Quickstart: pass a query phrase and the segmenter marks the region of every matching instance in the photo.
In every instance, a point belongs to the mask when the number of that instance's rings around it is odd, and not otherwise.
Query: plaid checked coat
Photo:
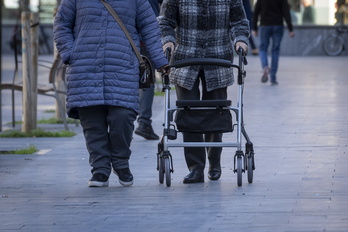
[[[228,60],[233,60],[233,43],[241,41],[247,44],[249,35],[249,24],[242,4],[242,0],[164,0],[158,20],[162,33],[162,44],[172,41],[175,45],[175,50],[172,56],[172,61],[193,58],[216,58]],[[170,75],[171,82],[184,88],[191,90],[199,72],[200,68],[204,68],[205,74],[207,91],[232,85],[234,81],[232,68],[225,68],[214,66],[206,66],[202,67],[196,66],[191,66],[182,68],[172,69]]]

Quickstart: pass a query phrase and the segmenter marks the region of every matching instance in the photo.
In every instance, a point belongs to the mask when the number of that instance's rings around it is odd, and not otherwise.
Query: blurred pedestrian
[[[162,37],[163,49],[171,48],[172,54],[172,61],[183,60],[191,58],[215,58],[233,61],[233,51],[241,47],[246,55],[248,51],[247,45],[250,29],[241,0],[221,0],[217,1],[201,0],[180,1],[174,0],[164,0],[162,6],[159,18],[159,22],[162,33]],[[215,66],[187,66],[189,67],[174,68],[170,74],[171,83],[175,84],[175,87],[178,100],[198,100],[227,99],[227,87],[233,84],[233,72],[232,68],[226,68]],[[190,173],[184,177],[183,183],[195,183],[204,182],[204,171],[206,160],[206,149],[203,147],[185,147],[184,150],[186,163]],[[221,166],[220,162],[222,147],[208,147],[207,151],[209,162],[208,178],[211,180],[218,180],[221,175]],[[222,133],[213,133],[205,134],[184,132],[183,136],[184,142],[221,142],[222,138]]]
[[[138,127],[136,128],[135,133],[136,134],[143,137],[148,140],[158,140],[159,136],[154,132],[152,125],[152,108],[154,97],[155,85],[151,85],[150,88],[146,89],[140,89],[139,92],[139,115],[137,120],[138,124]],[[159,14],[160,9],[160,5],[162,2],[162,0],[148,0],[156,16],[156,18]],[[142,46],[141,49],[142,54],[146,56],[149,56],[148,52],[146,49],[146,47]],[[154,77],[155,79],[155,72],[153,72]]]
[[[301,7],[300,0],[287,0],[287,1],[289,5],[290,11],[291,21],[293,25],[297,25],[299,22],[299,20],[297,16],[300,12],[301,11]]]
[[[289,7],[287,0],[258,0],[255,5],[253,21],[253,35],[256,36],[260,35],[260,41],[259,54],[263,71],[263,74],[261,80],[264,83],[268,81],[268,75],[270,74],[271,85],[278,85],[276,74],[278,69],[278,65],[279,59],[281,42],[284,34],[284,29],[283,20],[285,20],[287,24],[289,30],[289,34],[290,38],[294,37],[293,26],[291,22],[291,19]],[[268,48],[270,44],[270,41],[272,41],[271,58],[271,67],[269,67],[268,56]],[[258,29],[258,22],[260,16],[260,21],[259,32]]]
[[[335,6],[336,12],[335,11],[336,24],[341,25],[339,24],[343,24],[343,20],[344,16],[342,12],[341,11],[341,7],[345,4],[345,0],[338,0],[335,2]]]
[[[342,24],[347,25],[348,23],[348,0],[346,0],[344,4],[342,4],[338,10],[338,11],[341,15],[342,19]]]
[[[250,0],[243,0],[243,5],[247,18],[249,22],[250,27],[250,31],[252,28],[252,16],[253,14],[250,2]],[[259,53],[258,49],[254,41],[253,36],[251,36],[249,37],[249,41],[252,51],[251,49],[252,55],[258,55]]]
[[[302,4],[304,9],[302,15],[302,25],[310,25],[314,24],[314,9],[312,4],[312,0],[301,0],[301,4]]]
[[[67,112],[69,117],[79,119],[82,125],[87,147],[92,176],[88,183],[89,187],[106,187],[109,183],[109,177],[112,170],[118,176],[120,184],[124,186],[129,186],[133,184],[133,176],[129,167],[129,161],[131,153],[130,146],[134,129],[134,124],[139,108],[139,62],[126,36],[119,25],[100,1],[82,0],[62,0],[55,17],[54,26],[54,39],[62,60],[67,66]],[[137,46],[140,47],[140,36],[145,44],[151,59],[157,68],[164,72],[167,65],[167,60],[163,54],[159,29],[155,14],[147,0],[120,0],[108,2],[117,13],[125,25]]]

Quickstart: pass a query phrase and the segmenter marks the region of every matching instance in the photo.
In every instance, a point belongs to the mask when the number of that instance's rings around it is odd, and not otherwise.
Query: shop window
[[[57,1],[55,0],[32,0],[30,1],[30,5],[29,7],[32,12],[39,12],[40,21],[41,23],[45,23],[52,24],[53,22],[54,16],[54,12],[56,7]],[[3,6],[1,14],[2,16],[3,24],[17,24],[20,17],[21,8],[20,4],[20,0],[0,0],[1,1],[3,1]]]
[[[292,21],[294,25],[334,25],[342,22],[348,25],[348,0],[288,0],[291,12]],[[252,4],[256,3],[257,0],[252,0]],[[346,7],[341,7],[346,3]]]

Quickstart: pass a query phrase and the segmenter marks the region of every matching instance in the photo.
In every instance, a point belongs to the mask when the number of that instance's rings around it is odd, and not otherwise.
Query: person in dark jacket
[[[139,113],[138,119],[137,117],[138,126],[135,131],[135,135],[136,134],[143,137],[148,140],[158,140],[159,136],[154,132],[152,125],[152,108],[154,96],[155,85],[151,85],[149,89],[143,89],[139,90],[139,101],[140,106]],[[160,9],[160,5],[162,2],[162,0],[148,0],[156,16],[156,18],[159,14]],[[142,54],[146,56],[149,56],[148,52],[145,46],[140,49],[142,50]],[[153,72],[154,77],[155,76],[155,72]]]
[[[163,49],[171,48],[172,54],[171,58],[173,61],[182,60],[190,58],[212,58],[223,59],[233,61],[233,51],[241,47],[246,55],[249,32],[249,25],[241,0],[220,0],[216,1],[202,0],[181,1],[173,0],[164,0],[162,6],[160,15],[158,19],[162,34]],[[188,67],[176,68],[171,70],[170,77],[171,83],[175,85],[178,100],[198,100],[227,99],[227,87],[234,83],[232,68],[224,68],[216,66],[190,66]],[[184,150],[186,163],[190,173],[184,178],[183,183],[195,183],[204,182],[204,171],[206,160],[206,149],[203,147],[185,147]],[[211,147],[207,149],[209,164],[208,178],[211,180],[218,180],[221,175],[221,166],[220,162],[222,147]],[[183,136],[184,142],[221,142],[222,138],[222,133],[215,133],[205,134],[184,132]]]
[[[315,18],[314,9],[312,0],[301,0],[301,3],[303,7],[302,20],[302,25],[310,25],[314,24]]]
[[[118,24],[100,1],[96,0],[62,0],[57,11],[54,22],[54,39],[62,60],[67,66],[67,112],[69,117],[80,119],[89,155],[89,162],[91,166],[92,177],[87,184],[91,187],[106,187],[109,183],[109,177],[112,171],[118,176],[120,184],[128,186],[133,184],[133,176],[129,167],[129,160],[131,153],[130,146],[134,128],[134,124],[139,108],[139,62],[126,36]],[[168,62],[163,53],[159,28],[156,17],[147,0],[107,0],[122,20],[138,48],[140,48],[140,37],[150,52],[149,57],[158,69],[164,72]]]
[[[293,26],[291,22],[290,9],[287,0],[258,0],[255,5],[254,13],[253,18],[253,35],[257,37],[260,33],[260,39],[259,54],[263,71],[261,81],[265,84],[268,80],[268,76],[270,72],[270,77],[271,85],[278,85],[276,74],[278,69],[278,65],[280,50],[281,43],[284,32],[283,20],[285,20],[287,24],[289,31],[289,35],[291,38],[294,37]],[[270,42],[272,39],[272,56],[271,67],[269,67],[268,60],[268,49]],[[258,22],[260,18],[260,31],[258,34]]]

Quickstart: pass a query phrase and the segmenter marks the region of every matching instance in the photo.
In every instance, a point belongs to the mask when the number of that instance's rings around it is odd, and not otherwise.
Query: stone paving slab
[[[157,231],[170,232],[182,231],[193,232],[221,232],[230,231],[243,232],[317,232],[321,231],[340,232],[348,232],[348,120],[348,104],[347,100],[348,76],[345,68],[348,63],[348,57],[281,57],[278,75],[280,85],[275,87],[260,82],[260,64],[257,57],[249,57],[246,84],[244,91],[244,104],[246,129],[254,144],[256,164],[253,184],[247,184],[246,175],[243,175],[243,185],[238,188],[233,170],[234,148],[224,148],[222,159],[222,178],[218,181],[209,181],[207,177],[203,184],[183,184],[182,179],[188,172],[184,160],[182,148],[171,148],[175,170],[172,176],[172,184],[169,188],[158,182],[158,174],[156,164],[157,141],[147,141],[135,134],[132,144],[132,155],[130,163],[135,179],[134,185],[127,188],[121,186],[114,174],[110,178],[110,186],[106,188],[87,188],[87,182],[90,177],[90,169],[81,127],[69,126],[78,134],[71,138],[0,138],[0,149],[16,148],[32,144],[45,152],[41,155],[0,155],[0,232],[19,231],[113,231],[128,232],[132,231],[149,232]],[[156,133],[161,134],[163,117],[163,97],[156,95],[153,109],[154,113],[153,122]],[[44,108],[54,108],[54,100],[40,97],[39,116],[46,117],[51,116],[44,112]],[[5,123],[10,121],[9,101],[3,101]],[[228,92],[231,97],[235,96],[236,88],[232,87]],[[225,134],[225,139],[235,139],[235,134]],[[21,106],[18,101],[17,107],[19,119]],[[3,98],[8,99],[9,93],[3,92]],[[50,128],[42,124],[43,128]]]

